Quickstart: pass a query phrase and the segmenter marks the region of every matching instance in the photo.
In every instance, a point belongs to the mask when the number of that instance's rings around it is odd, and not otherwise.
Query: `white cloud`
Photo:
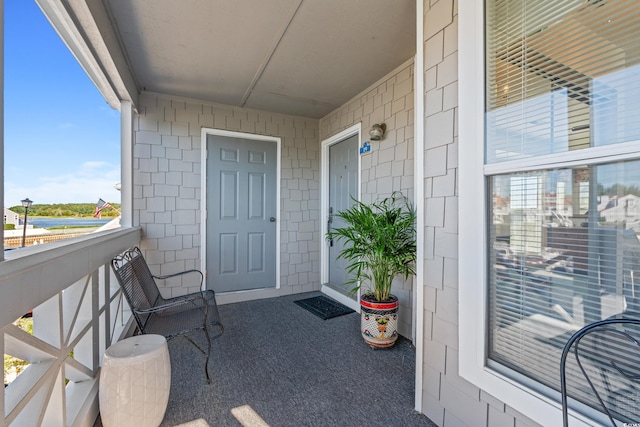
[[[5,182],[5,191],[4,198],[6,207],[19,205],[21,200],[27,197],[37,204],[69,203],[92,203],[101,198],[109,202],[120,203],[120,192],[113,187],[120,181],[120,170],[118,166],[103,162],[85,162],[76,170],[60,176],[41,177],[31,183],[21,183],[17,185],[11,182]]]

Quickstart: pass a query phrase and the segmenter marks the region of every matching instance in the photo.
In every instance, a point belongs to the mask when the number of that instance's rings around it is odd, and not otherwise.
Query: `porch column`
[[[423,403],[424,355],[425,332],[424,321],[425,316],[424,309],[424,262],[425,210],[424,157],[425,159],[424,124],[426,119],[425,114],[425,81],[424,50],[425,46],[424,39],[424,5],[423,1],[416,1],[416,54],[414,64],[414,103],[415,107],[414,112],[414,167],[415,173],[414,178],[416,217],[416,275],[413,281],[413,311],[415,318],[412,323],[414,329],[413,333],[416,352],[415,381],[414,396],[414,409],[420,413],[424,413]]]
[[[4,9],[4,0],[0,0],[0,184],[0,198],[4,209],[4,129]],[[0,243],[0,261],[4,260],[4,239],[2,239],[2,243]],[[0,410],[4,406],[0,404]]]
[[[122,100],[120,108],[121,116],[121,227],[133,227],[133,165],[133,110],[131,101]]]

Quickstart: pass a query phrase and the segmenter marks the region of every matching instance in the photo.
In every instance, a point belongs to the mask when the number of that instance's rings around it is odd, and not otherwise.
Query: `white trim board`
[[[328,230],[329,190],[329,147],[354,135],[358,135],[358,146],[362,146],[362,123],[359,122],[326,139],[321,142],[321,156],[320,199],[320,222],[321,226],[320,233],[321,237],[320,242],[320,282],[323,286],[323,290],[329,288],[323,285],[328,282],[329,267],[328,260],[329,252],[325,237]],[[337,292],[331,296],[339,302],[350,307],[354,300]],[[359,155],[358,160],[358,174],[357,199],[361,200],[361,159]],[[357,300],[359,300],[359,291],[357,295]],[[357,311],[359,311],[359,303],[356,301],[358,305]]]
[[[345,298],[345,296],[339,292],[323,284],[321,287],[321,293],[322,293],[335,300],[352,309],[358,313],[360,313],[360,306],[359,301],[354,300],[349,298]]]
[[[418,72],[418,67],[424,68],[424,4],[421,0],[416,5],[416,51],[414,73],[415,84],[414,97],[414,124],[414,183],[414,195],[416,211],[416,245],[417,249],[416,260],[416,275],[413,281],[413,314],[412,329],[413,341],[416,349],[414,401],[414,409],[418,412],[423,413],[424,361],[424,350],[425,334],[424,320],[425,316],[424,309],[424,282],[424,260],[425,252],[424,247],[425,225],[424,180],[425,176],[424,157],[425,142],[424,137],[425,131],[424,127],[425,119],[425,77],[424,72]]]

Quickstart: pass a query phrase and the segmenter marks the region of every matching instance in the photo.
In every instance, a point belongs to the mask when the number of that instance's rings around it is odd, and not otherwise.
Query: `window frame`
[[[488,243],[487,220],[488,204],[492,200],[487,191],[487,176],[504,173],[574,166],[578,165],[607,163],[639,156],[640,145],[639,141],[590,148],[534,158],[502,162],[485,165],[484,151],[485,145],[485,98],[486,94],[485,67],[485,1],[459,0],[458,14],[459,24],[458,44],[459,64],[459,119],[458,123],[459,147],[459,296],[459,375],[468,381],[532,420],[543,425],[556,425],[561,418],[560,393],[556,399],[538,391],[545,386],[516,373],[509,377],[488,366],[488,280],[487,251]],[[571,425],[592,425],[595,420],[576,412],[570,412]],[[596,420],[600,415],[594,411],[588,411]]]

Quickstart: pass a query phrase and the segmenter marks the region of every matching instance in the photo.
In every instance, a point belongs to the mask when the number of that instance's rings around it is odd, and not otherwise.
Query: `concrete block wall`
[[[362,122],[362,141],[369,141],[369,130],[374,123],[386,123],[385,137],[379,141],[370,141],[372,148],[370,154],[361,156],[361,189],[362,201],[366,203],[381,199],[398,190],[414,201],[414,63],[412,58],[336,110],[320,120],[320,142],[357,123]],[[412,339],[412,278],[405,282],[399,278],[394,283],[393,292],[400,300],[399,334]]]
[[[153,274],[168,274],[193,268],[202,269],[200,258],[201,233],[205,231],[201,223],[201,131],[202,127],[281,137],[281,229],[280,290],[268,290],[262,297],[313,291],[320,289],[319,230],[319,165],[318,120],[263,112],[150,93],[141,94],[134,126],[134,224],[143,227],[142,248]],[[199,290],[197,285],[186,278],[163,281],[161,292],[167,298]]]
[[[457,132],[458,108],[458,64],[457,42],[458,28],[456,0],[424,0],[424,80],[425,86],[424,189],[425,222],[424,255],[424,348],[422,412],[441,427],[464,426],[470,427],[533,426],[537,424],[458,375],[458,208],[457,174],[458,168],[458,136]]]

